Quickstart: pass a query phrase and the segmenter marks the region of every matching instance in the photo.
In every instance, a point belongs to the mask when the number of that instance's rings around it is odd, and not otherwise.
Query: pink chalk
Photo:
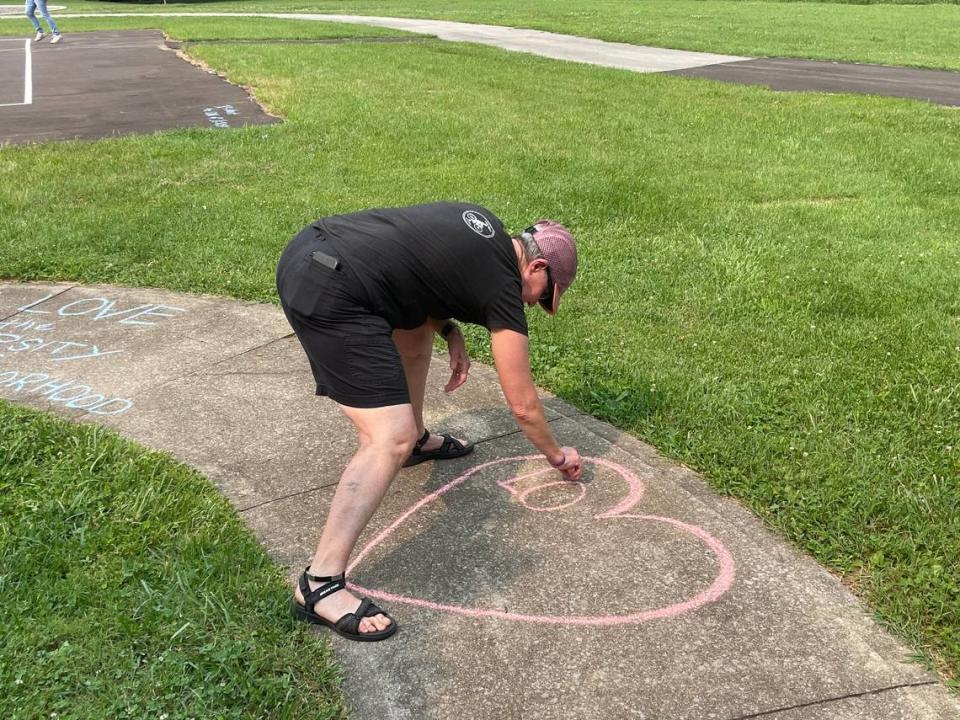
[[[557,625],[596,626],[609,626],[641,623],[656,619],[675,617],[716,601],[732,586],[735,578],[735,569],[732,557],[723,544],[703,529],[673,518],[627,513],[641,501],[644,490],[642,481],[626,468],[601,458],[582,458],[587,462],[607,467],[621,475],[628,485],[628,493],[614,508],[595,516],[595,520],[621,519],[665,523],[696,538],[710,549],[716,560],[719,571],[710,586],[687,600],[657,608],[619,615],[582,616],[578,615],[535,615],[438,603],[426,599],[390,593],[350,584],[351,589],[374,598],[478,618],[493,618],[515,621]],[[585,497],[588,487],[583,483],[574,483],[564,480],[551,480],[521,491],[514,486],[523,480],[556,471],[548,467],[497,483],[526,508],[540,512],[558,511],[574,505]],[[473,475],[486,468],[503,463],[542,459],[541,455],[529,455],[491,461],[477,466],[420,500],[393,522],[364,547],[347,569],[349,573],[376,547],[417,511],[462,484]],[[570,501],[551,507],[538,507],[527,504],[528,496],[545,488],[558,485],[579,485],[579,494]]]

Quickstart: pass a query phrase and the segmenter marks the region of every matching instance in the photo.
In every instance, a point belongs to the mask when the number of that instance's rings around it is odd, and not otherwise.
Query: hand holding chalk
[[[575,481],[579,479],[582,473],[582,466],[580,457],[578,452],[575,448],[569,447],[560,447],[561,455],[559,462],[555,462],[548,460],[554,468],[558,469],[564,475],[567,480]]]

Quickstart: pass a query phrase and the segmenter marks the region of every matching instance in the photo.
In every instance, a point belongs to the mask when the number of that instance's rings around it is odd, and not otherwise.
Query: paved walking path
[[[493,370],[477,364],[467,385],[451,396],[441,393],[444,363],[438,361],[429,383],[428,424],[462,434],[479,443],[475,454],[455,461],[424,464],[401,472],[358,546],[350,577],[389,607],[402,626],[397,637],[372,646],[333,638],[353,716],[359,720],[597,719],[718,720],[765,718],[776,720],[946,720],[960,717],[960,704],[923,668],[905,661],[910,652],[880,628],[837,580],[771,533],[741,505],[713,493],[696,474],[659,456],[653,448],[559,401],[548,399],[549,418],[558,437],[588,456],[585,483],[566,483],[533,453],[504,406]],[[164,449],[208,475],[228,497],[274,559],[296,573],[309,561],[338,476],[355,447],[351,432],[330,401],[313,397],[309,367],[278,307],[146,289],[0,282],[0,398],[103,424],[151,447]]]
[[[208,12],[186,13],[165,12],[161,13],[78,13],[62,14],[57,17],[262,17],[303,21],[321,21],[368,25],[430,35],[449,41],[478,43],[558,59],[643,72],[667,72],[728,82],[763,85],[777,90],[862,93],[924,100],[950,106],[960,106],[960,73],[846,63],[771,58],[761,59],[642,46],[521,28],[437,20],[350,15],[306,13],[228,13]]]

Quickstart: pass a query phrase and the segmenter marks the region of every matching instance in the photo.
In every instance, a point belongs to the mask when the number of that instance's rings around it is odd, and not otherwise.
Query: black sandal
[[[310,573],[309,565],[299,579],[299,587],[306,603],[302,606],[294,596],[291,600],[291,609],[296,618],[311,623],[324,625],[346,639],[364,642],[380,641],[389,638],[398,630],[397,622],[388,614],[373,604],[369,598],[363,598],[359,607],[354,613],[347,613],[335,622],[329,621],[312,611],[316,602],[346,587],[345,573],[334,576],[316,576]],[[391,620],[391,624],[383,630],[371,632],[359,632],[359,624],[363,618],[377,615],[382,614]],[[315,590],[310,590],[308,580],[324,583]]]
[[[443,442],[439,448],[425,451],[421,448],[428,440],[430,436],[430,431],[425,429],[423,436],[417,441],[411,454],[404,463],[402,467],[409,467],[428,460],[438,459],[442,460],[462,457],[472,452],[474,448],[472,443],[465,444],[448,434],[442,434]]]

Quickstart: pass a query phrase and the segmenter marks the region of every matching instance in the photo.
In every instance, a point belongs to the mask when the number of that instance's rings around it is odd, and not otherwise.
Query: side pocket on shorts
[[[357,391],[366,396],[393,400],[397,395],[406,393],[406,379],[399,354],[389,335],[360,333],[344,338],[344,350],[346,363],[354,370],[356,377],[362,381],[362,389]]]

